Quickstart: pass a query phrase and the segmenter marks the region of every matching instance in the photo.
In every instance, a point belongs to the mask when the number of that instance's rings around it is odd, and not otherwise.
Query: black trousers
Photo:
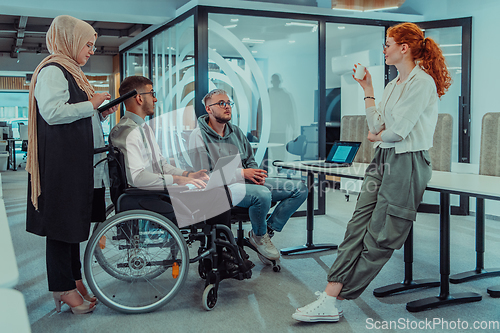
[[[47,238],[46,241],[46,261],[48,281],[49,291],[68,291],[76,288],[75,281],[82,279],[80,253],[80,243],[68,243]],[[105,220],[105,187],[98,189],[94,189],[92,213],[92,222],[101,222]]]
[[[80,254],[80,243],[68,243],[47,238],[46,241],[46,261],[49,291],[68,291],[76,288],[75,280],[82,280]]]

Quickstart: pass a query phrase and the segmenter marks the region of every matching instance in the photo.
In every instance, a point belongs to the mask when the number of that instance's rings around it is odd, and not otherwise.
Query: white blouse
[[[425,72],[417,65],[410,73],[406,81],[398,85],[397,82],[399,75],[386,86],[381,101],[377,107],[373,106],[366,109],[367,120],[370,131],[375,134],[380,132],[385,126],[388,136],[382,135],[382,139],[386,139],[390,142],[380,141],[374,143],[375,147],[387,148],[394,147],[397,154],[407,152],[427,150],[433,146],[433,136],[438,116],[438,99],[437,90],[433,78]],[[402,140],[394,142],[398,135]]]

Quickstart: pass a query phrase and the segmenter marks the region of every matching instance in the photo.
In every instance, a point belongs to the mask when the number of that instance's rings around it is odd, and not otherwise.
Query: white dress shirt
[[[110,140],[113,145],[121,149],[126,159],[127,171],[127,178],[130,185],[136,187],[147,189],[154,189],[163,190],[166,186],[174,184],[173,175],[182,175],[185,171],[169,164],[160,152],[160,150],[151,127],[147,126],[144,120],[139,116],[127,110],[119,123],[110,132]],[[152,160],[152,149],[145,135],[145,130],[148,130],[151,138],[156,158],[160,166],[161,173],[153,173]]]
[[[35,94],[40,114],[49,125],[67,124],[84,118],[91,117],[92,121],[94,148],[99,148],[105,146],[101,121],[105,120],[98,111],[93,109],[93,104],[89,101],[72,104],[67,103],[70,97],[68,82],[60,68],[56,66],[47,66],[40,71],[37,77],[37,81],[35,87]],[[94,168],[94,188],[109,187],[109,178],[107,162],[102,162]],[[106,153],[94,154],[94,165],[106,157]]]

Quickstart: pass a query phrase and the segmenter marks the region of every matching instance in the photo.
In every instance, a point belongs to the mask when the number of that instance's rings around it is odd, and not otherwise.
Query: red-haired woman
[[[328,283],[325,289],[313,303],[296,310],[292,317],[297,320],[310,322],[321,321],[337,322],[343,314],[340,303],[344,299],[352,300],[360,296],[390,258],[394,250],[402,247],[416,218],[416,211],[432,173],[430,157],[428,151],[432,146],[433,135],[438,117],[438,100],[447,90],[451,84],[451,79],[441,50],[432,39],[426,38],[418,26],[412,23],[402,23],[388,29],[384,49],[385,61],[387,65],[395,65],[399,75],[386,86],[380,103],[376,107],[371,75],[367,69],[362,80],[355,79],[364,90],[366,113],[369,129],[368,139],[376,146],[375,156],[365,173],[363,185],[352,217],[348,224],[344,239],[338,250],[338,255],[327,276]]]

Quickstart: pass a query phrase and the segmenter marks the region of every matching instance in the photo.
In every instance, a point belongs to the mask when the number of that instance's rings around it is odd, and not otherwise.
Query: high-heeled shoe
[[[73,307],[67,303],[63,301],[62,301],[61,297],[65,295],[68,295],[75,292],[78,293],[77,289],[73,289],[73,290],[62,292],[53,292],[53,297],[55,302],[56,310],[57,312],[61,312],[61,303],[65,303],[69,305],[71,309],[71,311],[75,314],[83,314],[91,312],[95,310],[95,304],[84,299],[83,298],[83,303],[77,306]]]
[[[77,289],[80,294],[86,300],[93,303],[97,303],[97,298],[94,296],[90,296],[82,280],[77,280],[76,283]],[[85,296],[84,294],[85,292]]]
[[[95,296],[91,296],[87,293],[86,295],[82,295],[83,298],[87,301],[92,303],[96,303],[98,302],[96,297]]]

